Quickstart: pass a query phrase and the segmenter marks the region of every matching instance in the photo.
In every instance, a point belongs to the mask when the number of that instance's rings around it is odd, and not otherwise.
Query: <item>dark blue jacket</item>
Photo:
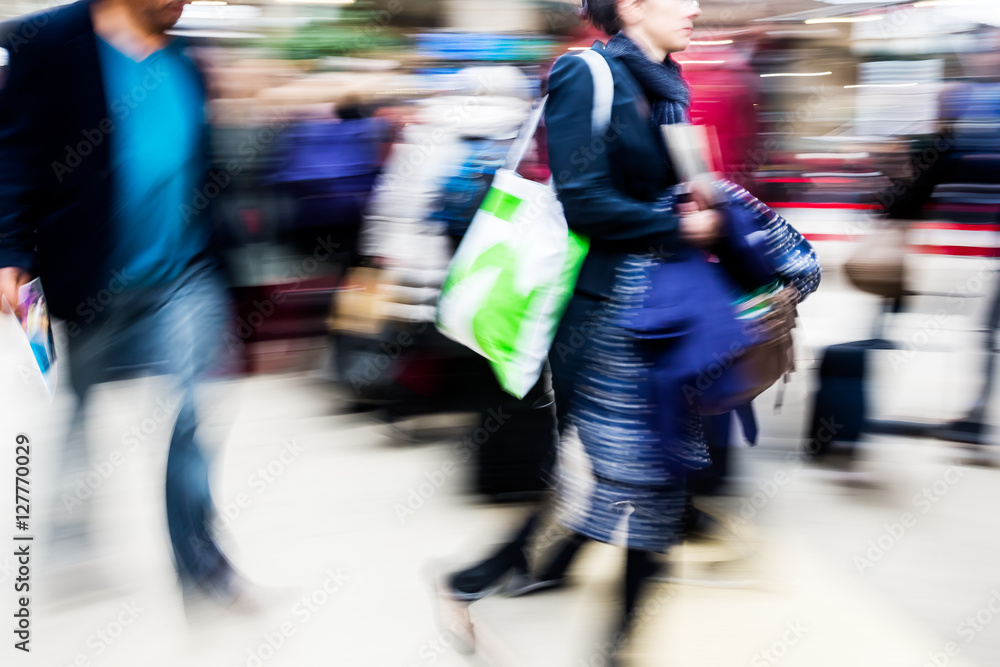
[[[678,183],[658,127],[651,119],[651,109],[640,86],[622,62],[607,55],[599,44],[594,47],[608,60],[614,79],[614,99],[610,126],[603,136],[594,137],[591,120],[595,88],[591,72],[584,59],[571,54],[558,59],[551,72],[545,118],[550,167],[569,227],[591,241],[590,250],[577,283],[577,291],[591,296],[610,297],[616,269],[630,253],[641,253],[677,244],[678,217],[668,190]]]
[[[0,94],[0,267],[18,266],[41,277],[53,315],[72,321],[91,311],[86,303],[119,286],[109,259],[113,246],[111,212],[115,208],[109,145],[116,121],[107,106],[89,0],[83,1],[24,18],[8,26],[0,38],[0,44],[9,51],[10,61],[7,84]],[[191,224],[211,224],[207,206]],[[208,129],[202,151],[207,165]]]

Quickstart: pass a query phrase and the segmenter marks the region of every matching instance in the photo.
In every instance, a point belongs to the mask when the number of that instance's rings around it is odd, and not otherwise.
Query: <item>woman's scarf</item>
[[[654,61],[633,41],[622,32],[618,32],[606,45],[606,52],[622,61],[641,85],[653,109],[653,119],[657,125],[672,124],[689,121],[688,109],[691,103],[691,90],[681,76],[681,67],[669,56],[662,62]]]

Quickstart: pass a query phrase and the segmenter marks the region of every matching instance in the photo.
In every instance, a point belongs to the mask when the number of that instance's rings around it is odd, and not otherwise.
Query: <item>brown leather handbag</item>
[[[732,370],[749,382],[743,393],[728,397],[724,404],[702,403],[697,411],[704,416],[726,413],[738,406],[747,404],[771,387],[779,383],[795,370],[795,353],[793,331],[796,325],[798,297],[794,288],[789,286],[781,289],[770,298],[768,312],[755,325],[754,341],[736,358]]]
[[[796,325],[796,312],[794,288],[786,287],[771,299],[771,313],[765,317],[762,326],[762,341],[751,346],[736,363],[744,369],[745,376],[753,379],[754,384],[748,389],[743,402],[748,402],[779,382],[784,377],[795,369],[793,329]]]

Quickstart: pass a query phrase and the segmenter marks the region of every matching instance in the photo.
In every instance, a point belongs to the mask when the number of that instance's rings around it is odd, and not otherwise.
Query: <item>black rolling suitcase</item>
[[[824,351],[819,371],[819,385],[813,401],[812,412],[805,448],[806,453],[817,460],[829,456],[835,443],[842,445],[844,453],[849,456],[853,453],[853,447],[864,431],[869,417],[869,408],[866,386],[868,354],[874,349],[885,349],[884,341],[873,340],[838,344],[829,347]]]
[[[888,423],[877,423],[870,419],[868,395],[868,362],[871,351],[896,349],[894,344],[882,337],[886,319],[892,314],[902,311],[903,302],[900,298],[885,300],[875,322],[873,339],[831,345],[825,350],[820,364],[818,382],[804,453],[817,460],[827,459],[834,450],[841,452],[849,461],[853,458],[855,447],[863,432],[876,430],[894,433],[892,425]]]

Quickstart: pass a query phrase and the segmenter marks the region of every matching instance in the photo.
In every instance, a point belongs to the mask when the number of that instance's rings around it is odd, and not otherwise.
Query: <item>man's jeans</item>
[[[81,440],[88,395],[92,385],[129,376],[142,371],[170,375],[179,399],[179,409],[169,447],[166,475],[166,501],[168,526],[177,568],[183,583],[207,586],[224,584],[230,572],[229,565],[214,541],[210,529],[213,513],[207,459],[195,439],[197,423],[195,396],[196,383],[222,364],[225,351],[223,337],[230,313],[226,292],[218,274],[212,267],[202,264],[190,269],[170,285],[129,289],[115,296],[102,313],[106,317],[83,327],[81,333],[69,340],[69,363],[72,387],[78,399],[71,429],[71,439]]]

